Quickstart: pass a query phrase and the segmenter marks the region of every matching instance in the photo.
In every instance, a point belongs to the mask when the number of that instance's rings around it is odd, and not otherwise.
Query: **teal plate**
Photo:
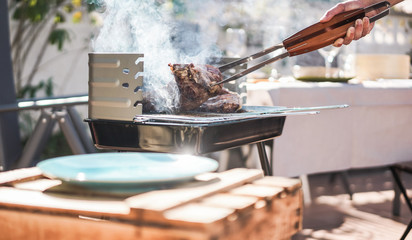
[[[192,180],[198,174],[214,171],[218,168],[218,163],[212,159],[198,156],[161,153],[97,153],[93,154],[76,155],[54,158],[43,161],[37,164],[45,176],[55,179],[58,179],[70,184],[82,185],[88,187],[100,188],[105,187],[148,187],[158,185],[162,185],[175,184],[180,182]]]

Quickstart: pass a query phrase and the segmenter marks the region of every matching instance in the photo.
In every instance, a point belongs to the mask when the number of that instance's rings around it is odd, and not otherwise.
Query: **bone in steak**
[[[195,65],[193,63],[189,64],[169,64],[180,92],[180,105],[179,110],[180,112],[191,111],[196,109],[206,101],[210,98],[215,96],[219,94],[222,89],[221,85],[210,86],[213,82],[217,82],[222,80],[222,75],[218,69],[210,65]]]
[[[217,96],[210,98],[199,107],[196,111],[204,112],[225,113],[232,113],[236,112],[242,108],[242,105],[241,100],[239,94],[232,92],[229,91],[225,89],[221,89],[223,90]]]

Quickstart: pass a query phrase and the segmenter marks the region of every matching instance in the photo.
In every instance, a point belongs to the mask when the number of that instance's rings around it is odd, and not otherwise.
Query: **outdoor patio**
[[[324,12],[342,0],[262,1],[139,1],[125,0],[120,4],[115,1],[8,1],[0,3],[0,70],[3,74],[0,107],[0,239],[83,239],[87,240],[138,239],[289,240],[399,240],[412,218],[412,212],[402,195],[397,196],[390,166],[412,159],[412,67],[412,0],[392,8],[390,14],[377,22],[373,31],[362,40],[345,47],[330,50],[327,56],[322,48],[296,58],[285,37],[318,21]],[[178,78],[175,71],[170,72],[169,62],[189,66],[212,64],[217,72],[207,70],[208,75],[228,71],[212,84],[217,85],[230,78],[231,82],[225,84],[237,101],[231,113],[213,109],[199,114],[200,107],[182,109],[184,91],[170,92]],[[51,172],[37,164],[54,157],[47,150],[60,156],[71,155],[65,163],[81,162],[78,166],[56,165]],[[269,53],[268,46],[274,56],[284,46],[284,53],[276,57],[267,55],[265,62],[226,67],[221,66],[238,58],[261,61],[252,56]],[[312,37],[342,27],[338,24],[321,23],[322,29],[300,38],[300,47],[305,46]],[[401,174],[407,190],[412,197],[412,174]],[[58,136],[65,146],[53,144],[54,136]],[[144,167],[136,165],[147,157],[151,161]],[[195,172],[201,160],[207,163],[200,172]],[[185,153],[174,160],[168,153]],[[189,176],[179,173],[180,169],[188,169]],[[173,176],[167,176],[160,170],[170,170]],[[382,68],[373,60],[384,60]],[[166,164],[187,161],[181,166]],[[23,10],[35,14],[27,18]],[[364,56],[368,65],[360,65]],[[208,95],[200,104],[213,97]],[[235,82],[230,76],[238,76]],[[406,239],[412,240],[412,232]]]
[[[348,172],[351,188],[354,193],[353,200],[350,200],[344,189],[340,178],[337,176],[334,182],[330,182],[331,174],[319,174],[309,176],[310,187],[312,198],[312,203],[304,207],[303,226],[303,230],[294,236],[293,240],[310,239],[319,239],[338,240],[342,239],[373,240],[399,239],[411,219],[411,215],[401,196],[401,213],[399,217],[392,216],[392,206],[394,193],[392,185],[392,176],[388,168],[377,168],[376,169],[354,170]],[[409,190],[412,186],[411,177],[404,173],[403,177]],[[407,239],[412,239],[412,235],[408,235]]]

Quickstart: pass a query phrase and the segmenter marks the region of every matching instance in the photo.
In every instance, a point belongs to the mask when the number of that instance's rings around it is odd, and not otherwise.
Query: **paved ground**
[[[393,178],[389,168],[378,168],[374,169],[367,169],[351,170],[346,172],[349,181],[350,189],[354,193],[352,201],[344,187],[342,174],[333,174],[329,173],[312,175],[308,176],[311,195],[311,204],[306,204],[304,209],[303,224],[303,230],[294,236],[292,240],[380,240],[395,240],[401,237],[412,216],[412,215],[401,196],[401,201],[400,216],[393,216],[392,211],[392,207],[394,194],[393,187]],[[244,167],[244,164],[239,160],[241,155],[239,151],[235,149],[231,152],[229,164],[229,168],[238,167]],[[411,191],[410,196],[412,196],[412,174],[403,174],[403,178],[407,188]],[[412,230],[407,239],[412,240]]]
[[[294,236],[293,240],[309,239],[332,240],[382,240],[399,239],[406,227],[412,216],[402,198],[401,212],[399,217],[392,216],[392,206],[394,194],[392,182],[392,176],[389,170],[385,168],[379,169],[372,169],[351,171],[347,172],[349,177],[350,187],[354,194],[351,201],[343,186],[341,175],[321,174],[309,176],[312,204],[306,204],[304,209],[303,230]],[[407,188],[412,190],[412,176],[405,174],[403,176],[407,183]],[[407,239],[412,239],[412,232],[411,232]],[[330,181],[334,177],[334,181]]]

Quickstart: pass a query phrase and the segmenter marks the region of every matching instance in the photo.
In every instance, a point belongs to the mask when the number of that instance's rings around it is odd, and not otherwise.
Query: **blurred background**
[[[279,43],[293,33],[318,21],[324,12],[340,1],[336,0],[182,0],[130,1],[76,0],[8,0],[11,52],[16,95],[18,99],[26,98],[58,96],[77,94],[88,94],[88,53],[95,51],[140,51],[139,47],[129,48],[141,37],[136,35],[127,42],[127,48],[105,48],[99,42],[113,42],[115,46],[121,39],[107,39],[119,25],[109,25],[105,19],[110,19],[114,7],[121,9],[145,8],[145,12],[162,21],[167,27],[165,35],[176,49],[187,58],[204,54],[204,49],[209,50],[205,57],[241,57]],[[339,65],[347,75],[354,75],[354,55],[372,53],[399,54],[411,55],[412,39],[412,2],[408,0],[396,6],[389,16],[377,22],[372,34],[350,46],[339,49],[339,55],[334,60],[334,66]],[[247,77],[252,78],[279,79],[293,74],[294,66],[322,66],[326,63],[318,51],[300,57],[288,58],[265,68]],[[23,111],[18,113],[22,138],[29,136],[38,117],[39,112],[27,112]],[[151,24],[143,25],[143,17],[137,14],[123,19],[129,20],[127,27],[137,34],[140,27],[145,26],[150,30]],[[83,118],[87,118],[87,106],[79,106],[79,112]],[[159,36],[147,36],[149,40]],[[101,34],[102,29],[106,30],[106,35]]]
[[[23,1],[9,0],[10,32],[15,76],[16,90],[19,97],[27,97],[35,92],[36,96],[73,94],[78,93],[86,93],[88,89],[88,58],[87,53],[93,51],[93,41],[102,26],[105,13],[104,2],[95,0],[84,1],[80,0],[62,1]],[[237,57],[246,55],[276,44],[295,32],[318,21],[325,11],[340,1],[334,0],[232,0],[228,1],[208,0],[162,0],[157,0],[157,7],[171,19],[170,26],[175,29],[171,37],[176,41],[176,47],[181,47],[188,54],[195,54],[197,50],[178,45],[188,41],[194,44],[206,46],[215,45],[223,56]],[[410,14],[412,10],[412,2],[406,1],[391,11],[390,16],[379,21],[371,35],[357,42],[350,50],[360,53],[387,53],[402,54],[410,52],[412,40]],[[290,74],[292,69],[290,66],[300,59],[290,58],[272,67],[283,74]],[[28,16],[23,15],[22,11],[27,11]],[[140,5],[140,1],[133,1]]]
[[[1,105],[16,104],[16,100],[81,95],[87,96],[89,88],[88,52],[127,52],[144,53],[145,83],[150,82],[165,69],[167,77],[172,78],[166,63],[193,62],[202,63],[205,59],[227,57],[232,58],[243,57],[279,43],[292,34],[318,21],[325,12],[340,1],[336,0],[120,0],[7,0],[10,40],[12,68],[12,78],[6,74],[6,81],[13,82],[15,95],[5,101],[4,97],[12,88],[4,89],[0,97]],[[385,54],[386,66],[391,73],[406,70],[406,76],[378,76],[393,79],[410,79],[410,57],[412,53],[412,0],[407,0],[392,8],[390,15],[376,22],[374,30],[366,37],[342,48],[311,52],[297,57],[287,58],[263,68],[247,76],[247,81],[253,83],[257,80],[286,83],[295,81],[300,76],[311,76],[333,78],[350,78],[362,76],[358,69],[360,55]],[[44,159],[65,155],[76,154],[69,145],[74,140],[62,132],[63,124],[44,131],[39,145],[36,131],[42,127],[43,115],[50,121],[61,114],[60,110],[71,110],[65,107],[53,108],[50,112],[43,110],[10,110],[16,119],[6,119],[5,113],[0,118],[0,171],[18,167],[26,167]],[[305,239],[309,236],[321,233],[320,239],[335,239],[323,237],[342,225],[341,233],[349,228],[341,223],[343,218],[353,213],[352,202],[348,200],[348,193],[341,183],[334,183],[329,173],[311,177],[313,198],[320,197],[320,205],[305,212],[305,230],[296,239]],[[386,189],[382,203],[366,194],[352,201],[364,212],[366,207],[362,203],[373,198],[375,203],[365,212],[379,212],[384,217],[391,217],[392,179],[387,170],[351,172],[352,187],[357,192]],[[90,132],[83,121],[88,115],[87,102],[75,106],[88,141]],[[370,222],[370,216],[355,212],[353,225],[349,229],[367,225],[358,221]],[[386,228],[393,230],[393,224],[383,227],[387,222],[379,219],[372,222],[374,233]],[[379,67],[375,64],[369,64],[376,56],[369,57],[362,61],[364,72],[371,72]],[[339,192],[339,201],[330,200],[327,195]],[[328,63],[336,70],[327,75],[325,67]],[[7,59],[7,54],[0,54],[0,68]],[[339,207],[333,212],[328,204],[332,201]],[[329,123],[342,127],[327,118],[332,115],[322,114]],[[305,125],[300,121],[294,126],[311,126],[312,121]],[[402,232],[405,226],[397,224],[396,231]],[[409,221],[409,215],[400,220],[405,224]],[[375,80],[372,75],[364,75],[364,79]],[[163,69],[158,72],[152,68],[153,64]],[[409,126],[408,118],[398,120]],[[358,240],[361,233],[355,231],[353,236]],[[301,98],[306,102],[312,92]],[[390,106],[383,105],[386,115]],[[302,70],[316,69],[309,73]],[[358,115],[360,119],[367,116],[373,115]],[[398,138],[392,145],[399,145]],[[18,159],[22,165],[15,165]],[[372,136],[377,141],[374,130]],[[368,234],[364,239],[371,239]],[[352,125],[344,123],[343,127]],[[333,229],[328,233],[325,229]],[[389,59],[388,55],[396,56]],[[342,120],[338,115],[335,119]],[[92,146],[92,152],[97,150]],[[332,183],[324,186],[326,182]]]

